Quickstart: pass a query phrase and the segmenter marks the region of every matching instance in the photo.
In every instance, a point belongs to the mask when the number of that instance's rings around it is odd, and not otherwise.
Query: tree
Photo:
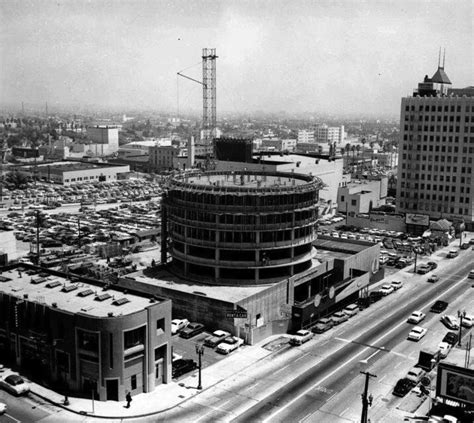
[[[6,186],[10,189],[22,189],[26,188],[28,180],[27,176],[17,171],[11,171],[6,174],[5,177]]]

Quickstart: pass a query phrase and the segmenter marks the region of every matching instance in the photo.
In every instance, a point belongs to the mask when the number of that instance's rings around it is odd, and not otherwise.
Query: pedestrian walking
[[[132,398],[130,392],[127,392],[126,397],[125,396],[127,403],[126,408],[130,408],[130,404],[132,400]]]

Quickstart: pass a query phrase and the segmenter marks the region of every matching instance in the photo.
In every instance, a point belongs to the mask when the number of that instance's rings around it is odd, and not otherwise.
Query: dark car
[[[416,384],[414,381],[406,378],[405,378],[398,380],[397,384],[396,384],[392,393],[397,396],[402,397],[404,397]]]
[[[463,243],[460,248],[464,250],[469,248],[470,246],[470,244],[468,243]]]
[[[436,262],[431,261],[426,263],[428,264],[426,265],[430,266],[431,270],[435,270],[438,266]]]
[[[191,359],[179,359],[172,362],[172,378],[176,378],[197,368],[197,366],[196,362]]]
[[[378,301],[384,297],[384,295],[382,292],[378,291],[371,291],[369,295],[369,299],[370,303],[373,303]]]
[[[180,332],[180,336],[184,338],[190,338],[195,336],[203,332],[204,330],[204,325],[200,323],[192,322],[185,328]]]
[[[439,300],[435,302],[431,308],[430,311],[436,313],[440,313],[444,311],[448,306],[448,303],[444,301],[440,300]]]
[[[458,338],[458,333],[454,332],[447,332],[442,341],[442,342],[446,342],[453,346],[458,342],[459,336]]]
[[[417,273],[420,274],[425,274],[432,270],[431,266],[427,264],[422,264],[417,267]]]
[[[389,257],[388,261],[385,263],[390,266],[395,266],[397,263],[399,259],[399,257]]]

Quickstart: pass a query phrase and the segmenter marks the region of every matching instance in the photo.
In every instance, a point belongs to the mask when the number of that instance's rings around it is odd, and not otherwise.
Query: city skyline
[[[425,74],[432,75],[437,68],[439,47],[446,48],[446,71],[455,87],[472,86],[472,4],[468,1],[457,2],[455,11],[446,1],[393,2],[311,1],[231,1],[157,2],[145,1],[74,1],[16,2],[1,0],[0,5],[2,24],[0,99],[8,104],[34,103],[67,104],[146,108],[177,112],[200,111],[202,107],[201,85],[183,79],[177,80],[176,72],[183,70],[194,79],[201,79],[200,55],[202,47],[216,47],[217,53],[217,111],[238,113],[258,111],[299,113],[303,112],[353,114],[395,116],[399,114],[400,98],[408,95]]]

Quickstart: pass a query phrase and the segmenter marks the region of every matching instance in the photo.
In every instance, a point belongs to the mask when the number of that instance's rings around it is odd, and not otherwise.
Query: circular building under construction
[[[241,171],[237,172],[212,172],[183,174],[172,178],[163,197],[162,241],[162,263],[170,255],[172,259],[171,270],[186,279],[208,284],[231,285],[245,285],[266,284],[278,281],[306,270],[310,267],[314,252],[312,244],[316,237],[315,227],[319,191],[323,186],[321,180],[312,176],[291,173],[275,172],[268,173],[262,172]]]

